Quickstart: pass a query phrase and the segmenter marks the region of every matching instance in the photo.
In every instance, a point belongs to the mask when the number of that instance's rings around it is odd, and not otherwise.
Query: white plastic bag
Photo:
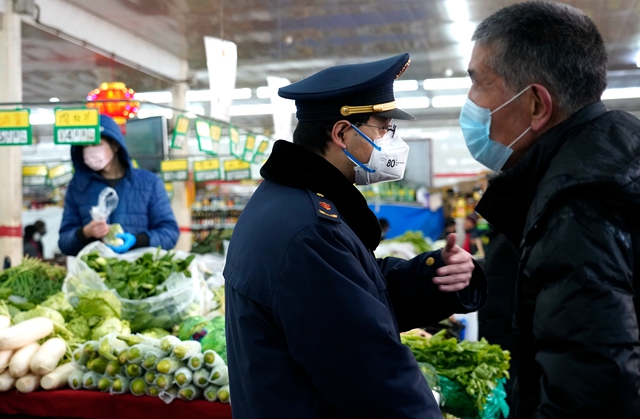
[[[183,274],[172,273],[164,283],[167,290],[159,295],[140,300],[131,300],[120,297],[115,290],[110,290],[118,296],[122,304],[122,319],[130,321],[132,333],[155,327],[169,329],[188,317],[207,314],[211,306],[212,294],[208,289],[194,259],[189,267],[191,278]],[[167,251],[150,248],[141,248],[122,254],[117,254],[101,242],[96,241],[91,243],[81,250],[76,258],[68,257],[67,264],[68,273],[65,279],[62,289],[71,305],[76,306],[78,302],[78,297],[89,290],[104,290],[108,289],[98,274],[79,258],[94,251],[106,258],[115,258],[132,262],[147,253],[155,254],[159,252],[159,257],[165,256]],[[186,259],[190,254],[180,251],[173,251],[176,259]]]
[[[98,206],[93,206],[90,210],[90,214],[93,221],[106,221],[111,213],[115,210],[118,204],[119,200],[118,196],[115,190],[110,187],[105,187],[101,192],[98,198]]]

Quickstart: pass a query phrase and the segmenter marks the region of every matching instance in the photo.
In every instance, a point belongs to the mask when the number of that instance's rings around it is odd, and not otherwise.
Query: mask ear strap
[[[509,100],[491,112],[491,114],[495,113],[496,112],[504,107],[516,99],[521,95],[532,86],[530,85],[529,85]]]
[[[527,133],[531,130],[531,127],[528,127],[525,131],[510,144],[506,147],[509,148],[510,148],[518,141]]]
[[[368,167],[359,161],[350,153],[345,149],[343,149],[343,151],[352,162],[353,162],[361,168],[370,173],[375,173],[375,170]]]

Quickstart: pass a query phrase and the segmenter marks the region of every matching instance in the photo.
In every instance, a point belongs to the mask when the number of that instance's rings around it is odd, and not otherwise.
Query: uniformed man
[[[398,333],[445,319],[453,313],[476,312],[486,301],[486,279],[469,254],[455,245],[455,235],[449,236],[446,249],[427,253],[408,261],[394,258],[376,259],[373,253],[381,238],[380,223],[355,185],[402,179],[409,149],[391,119],[415,119],[395,106],[392,83],[409,65],[409,53],[375,62],[329,68],[280,90],[279,95],[296,101],[298,123],[293,142],[278,141],[260,173],[265,179],[246,206],[233,233],[225,267],[228,355],[234,419],[280,418],[441,418],[439,408],[409,349],[402,344]]]

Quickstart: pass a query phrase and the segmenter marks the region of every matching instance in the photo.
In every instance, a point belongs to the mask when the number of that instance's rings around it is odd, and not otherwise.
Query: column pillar
[[[180,236],[175,248],[176,250],[190,251],[192,243],[191,222],[191,206],[193,202],[194,185],[192,177],[189,181],[183,182],[174,182],[174,195],[172,203],[173,210],[180,229]],[[189,87],[186,82],[179,82],[172,89],[172,107],[186,110],[187,106],[186,97],[186,93]],[[184,158],[188,158],[189,152],[188,142],[182,149],[170,149],[171,158],[177,159]],[[175,128],[175,122],[180,113],[174,110],[173,122]]]
[[[20,146],[0,146],[0,183],[1,187],[0,208],[0,270],[5,257],[9,257],[13,267],[21,262],[23,251],[21,214],[22,216],[22,151]],[[0,10],[4,10],[0,19],[0,102],[22,102],[21,36],[21,21],[19,16],[13,13],[13,2],[8,0],[0,0],[1,4]]]

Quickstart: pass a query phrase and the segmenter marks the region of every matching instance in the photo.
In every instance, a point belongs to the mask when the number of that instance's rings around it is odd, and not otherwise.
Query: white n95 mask
[[[351,126],[374,147],[369,160],[365,165],[359,161],[345,149],[343,150],[348,157],[357,165],[354,167],[355,173],[355,183],[358,185],[367,185],[375,183],[394,181],[402,179],[406,168],[406,164],[409,152],[409,146],[393,131],[387,131],[385,135],[380,139],[373,141],[365,134],[353,125]]]

